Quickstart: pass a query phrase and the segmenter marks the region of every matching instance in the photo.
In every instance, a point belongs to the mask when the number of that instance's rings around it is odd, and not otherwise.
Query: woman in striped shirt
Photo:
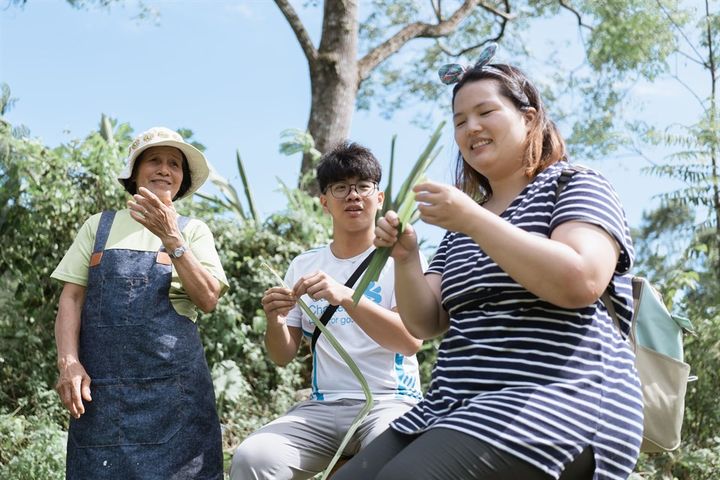
[[[391,211],[377,223],[376,246],[393,246],[397,303],[402,320],[413,335],[424,340],[444,334],[429,390],[423,400],[338,472],[334,480],[473,479],[548,480],[627,479],[636,464],[642,433],[642,400],[633,354],[626,342],[632,304],[629,275],[634,255],[626,219],[615,191],[599,173],[585,168],[574,173],[561,193],[557,181],[567,165],[564,140],[546,113],[538,91],[521,71],[506,64],[487,64],[482,61],[471,68],[457,70],[452,103],[458,155],[457,188],[429,181],[414,188],[422,220],[448,230],[424,276],[418,260],[416,235],[410,226],[397,236],[397,215]],[[616,328],[600,298],[606,288],[622,321],[621,332]]]

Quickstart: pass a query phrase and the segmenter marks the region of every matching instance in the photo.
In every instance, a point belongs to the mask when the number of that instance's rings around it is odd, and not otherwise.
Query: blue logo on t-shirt
[[[364,295],[374,302],[378,304],[381,302],[382,298],[381,290],[381,285],[374,281],[372,281],[365,291]]]

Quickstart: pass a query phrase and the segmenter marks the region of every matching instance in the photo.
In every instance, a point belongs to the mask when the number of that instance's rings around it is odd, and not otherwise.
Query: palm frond
[[[436,128],[425,149],[418,158],[409,175],[403,183],[396,198],[391,202],[389,202],[390,208],[397,212],[400,222],[397,232],[402,233],[408,223],[414,216],[415,199],[411,189],[424,177],[426,170],[439,153],[440,149],[435,147],[441,136],[445,121]],[[388,247],[379,247],[356,287],[353,296],[353,301],[356,305],[371,282],[377,280],[389,257],[392,249]],[[389,183],[392,183],[392,169],[389,178]]]

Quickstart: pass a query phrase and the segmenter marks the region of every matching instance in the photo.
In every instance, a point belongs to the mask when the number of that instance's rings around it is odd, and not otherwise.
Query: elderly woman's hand
[[[78,418],[85,412],[83,400],[90,402],[92,399],[90,389],[91,379],[82,365],[78,360],[72,361],[64,361],[59,364],[59,378],[55,388],[65,406],[74,418]]]
[[[173,205],[168,192],[161,192],[168,195],[164,198],[160,198],[145,187],[140,187],[137,194],[133,195],[133,200],[129,200],[127,204],[129,208],[132,217],[158,237],[159,237],[164,245],[173,240],[182,242],[182,237],[177,222],[178,215]]]

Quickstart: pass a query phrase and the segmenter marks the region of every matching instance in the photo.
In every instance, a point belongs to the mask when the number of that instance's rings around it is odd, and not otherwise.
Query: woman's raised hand
[[[391,255],[396,261],[402,261],[413,255],[417,255],[418,246],[416,233],[411,225],[406,225],[402,235],[398,234],[399,217],[395,211],[390,210],[376,222],[374,245],[377,247],[393,247]]]
[[[178,215],[169,197],[169,192],[161,192],[161,194],[168,194],[166,198],[160,198],[148,189],[144,187],[140,187],[135,195],[133,195],[133,200],[128,201],[128,205],[132,217],[144,226],[163,241],[170,238],[180,238],[180,234],[177,222]]]
[[[416,185],[413,190],[416,194],[415,198],[419,205],[420,219],[427,223],[438,226],[450,231],[465,233],[474,212],[481,208],[478,203],[456,187],[434,182],[428,181]]]

